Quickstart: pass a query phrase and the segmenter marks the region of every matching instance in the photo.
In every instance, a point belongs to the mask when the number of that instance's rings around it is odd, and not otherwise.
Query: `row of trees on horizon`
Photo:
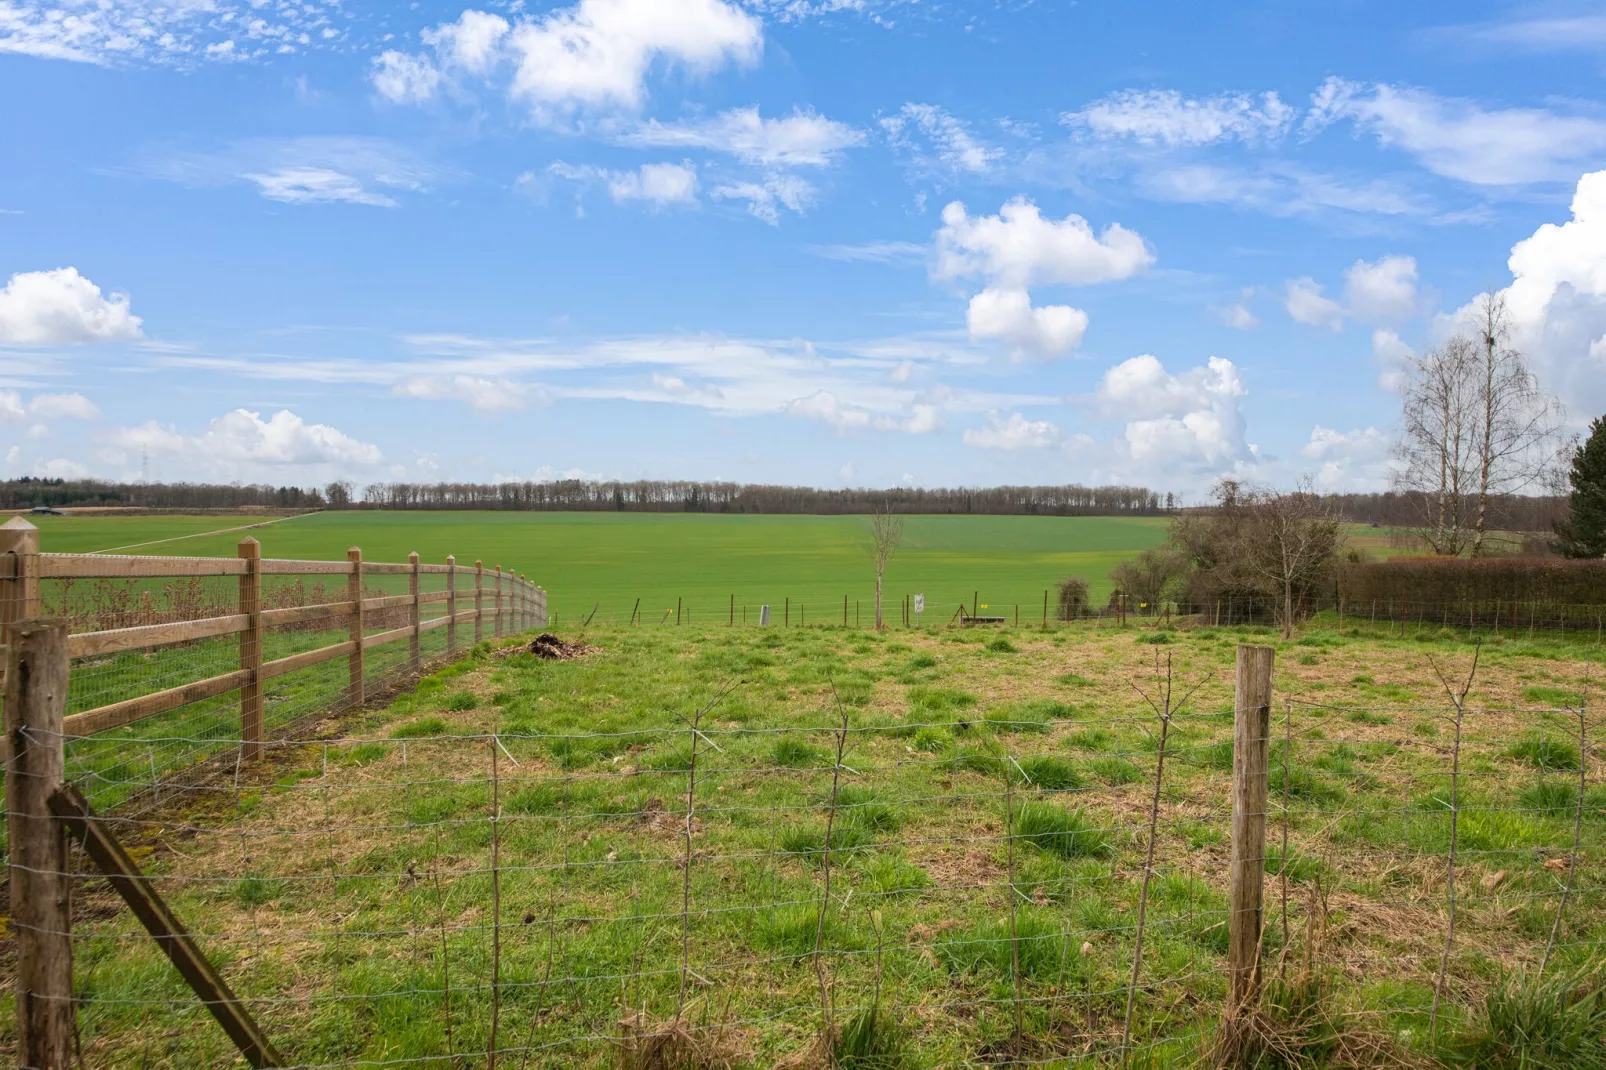
[[[257,484],[137,483],[24,477],[0,482],[0,509],[25,509],[37,506],[220,510],[254,508],[302,510],[343,509],[684,512],[768,514],[867,514],[884,507],[903,514],[1095,516],[1161,516],[1212,506],[1187,504],[1180,495],[1131,486],[1080,486],[961,488],[832,489],[686,481],[561,481],[502,483],[379,483],[360,488],[344,480],[319,488]],[[1327,510],[1351,522],[1404,528],[1417,525],[1438,499],[1428,492],[1388,491],[1320,496]],[[1547,531],[1568,513],[1565,495],[1495,494],[1488,500],[1488,521],[1498,530]]]

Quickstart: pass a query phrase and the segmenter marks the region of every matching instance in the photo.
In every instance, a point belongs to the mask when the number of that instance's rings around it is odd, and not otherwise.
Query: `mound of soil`
[[[578,641],[569,643],[550,633],[543,633],[534,639],[526,649],[537,657],[550,660],[571,660],[601,649]]]

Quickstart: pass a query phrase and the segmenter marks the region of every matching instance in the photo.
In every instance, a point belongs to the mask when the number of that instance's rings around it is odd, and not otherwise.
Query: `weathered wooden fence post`
[[[409,637],[409,670],[415,673],[419,671],[421,666],[421,644],[420,559],[418,553],[414,552],[408,555],[409,573],[409,594],[411,598],[409,609],[411,633]]]
[[[348,703],[353,708],[361,708],[365,702],[365,654],[364,647],[365,629],[363,603],[362,564],[362,551],[357,547],[351,547],[347,553],[347,559],[351,566],[351,571],[348,581],[348,600],[354,605],[349,618],[349,631],[348,640],[354,645],[348,660],[349,673],[348,690]]]
[[[239,580],[238,612],[247,617],[247,628],[239,634],[239,667],[246,675],[240,689],[241,758],[245,761],[254,761],[260,757],[264,732],[263,715],[264,682],[261,673],[263,658],[262,581],[260,545],[257,539],[247,536],[238,543],[237,556],[245,561],[246,570]]]
[[[475,560],[474,609],[475,613],[474,622],[474,639],[476,646],[483,640],[483,618],[484,614],[483,605],[483,564],[482,560]]]
[[[547,625],[547,608],[546,593],[542,587],[538,586],[535,588],[536,610],[535,626],[543,628]]]
[[[493,637],[500,638],[504,633],[503,614],[502,568],[498,563],[495,567],[494,592]]]
[[[9,626],[3,715],[12,758],[5,766],[6,815],[9,846],[11,912],[16,952],[15,991],[19,1065],[40,1070],[68,1070],[73,1064],[74,1017],[70,893],[66,831],[54,820],[46,800],[64,779],[63,721],[69,674],[66,625],[56,621],[22,621]]]
[[[37,527],[20,517],[14,517],[0,525],[0,554],[11,559],[0,581],[0,641],[5,630],[19,622],[40,616],[38,569],[39,535]]]
[[[456,576],[455,555],[447,555],[446,562],[448,570],[446,574],[447,592],[447,649],[448,655],[455,653],[456,647]]]
[[[1228,1019],[1236,1017],[1242,1009],[1253,1005],[1258,994],[1260,941],[1262,924],[1266,815],[1268,787],[1270,720],[1275,652],[1274,647],[1243,644],[1238,647],[1236,668],[1228,957],[1229,985]]]

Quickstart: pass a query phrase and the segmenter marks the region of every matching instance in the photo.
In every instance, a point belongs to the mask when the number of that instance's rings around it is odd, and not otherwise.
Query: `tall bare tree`
[[[1402,435],[1393,452],[1399,464],[1394,480],[1396,488],[1410,492],[1419,512],[1414,531],[1439,555],[1458,556],[1471,544],[1472,509],[1478,473],[1478,400],[1476,387],[1478,360],[1476,345],[1466,335],[1457,335],[1412,361],[1402,415]]]
[[[1422,514],[1416,532],[1438,555],[1485,554],[1492,507],[1542,481],[1556,461],[1556,436],[1564,418],[1559,401],[1542,391],[1524,355],[1511,344],[1511,326],[1502,294],[1487,293],[1477,302],[1471,327],[1413,361],[1403,407],[1401,437],[1396,446],[1396,489],[1413,492]]]
[[[1340,522],[1325,505],[1320,495],[1307,483],[1288,493],[1257,489],[1244,495],[1245,513],[1243,559],[1281,597],[1282,638],[1291,639],[1295,610],[1295,593],[1309,588],[1332,567],[1341,545]]]
[[[1564,419],[1560,403],[1541,389],[1523,354],[1510,344],[1511,328],[1503,294],[1485,293],[1476,310],[1479,355],[1477,453],[1478,462],[1477,509],[1471,553],[1475,557],[1484,553],[1488,507],[1491,495],[1520,492],[1542,479],[1556,459],[1556,437]]]
[[[871,540],[868,549],[876,573],[875,586],[874,613],[875,627],[879,630],[884,627],[883,614],[883,579],[886,566],[897,550],[903,537],[903,518],[891,512],[891,502],[881,502],[871,514]]]

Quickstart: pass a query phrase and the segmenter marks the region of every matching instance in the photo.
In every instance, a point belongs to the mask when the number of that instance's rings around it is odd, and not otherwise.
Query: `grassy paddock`
[[[931,1067],[1029,1060],[1043,1066],[1117,1061],[1134,946],[1159,724],[1134,685],[1154,695],[1156,658],[1171,660],[1179,691],[1203,681],[1170,732],[1132,1043],[1151,1066],[1190,1062],[1208,1042],[1222,1007],[1232,662],[1237,641],[1274,642],[1268,632],[1076,628],[873,632],[844,628],[593,628],[584,638],[602,649],[572,663],[478,652],[387,707],[320,726],[317,740],[277,747],[264,765],[190,793],[120,830],[286,1053],[299,1064],[393,1061],[444,1068],[484,1058],[494,1016],[504,1066],[614,1065],[617,1038],[650,1034],[707,1064],[766,1066],[810,1051],[822,1031],[822,978],[844,1065]],[[1580,767],[1598,768],[1594,743],[1580,753],[1568,704],[1601,673],[1596,647],[1550,639],[1489,641],[1469,705],[1457,788],[1458,932],[1437,1033],[1427,1027],[1445,920],[1452,729],[1434,669],[1464,674],[1473,648],[1449,632],[1397,637],[1316,630],[1278,649],[1265,952],[1284,1031],[1312,1048],[1353,1042],[1396,1064],[1449,1060],[1490,1033],[1486,998],[1543,956],[1567,873]],[[77,968],[85,1060],[95,1066],[224,1065],[227,1042],[101,883],[78,888]],[[1583,857],[1550,970],[1567,976],[1598,956],[1606,930],[1599,852],[1606,846],[1606,796],[1592,779],[1583,799]],[[1309,1025],[1313,1001],[1349,1041]],[[832,769],[841,714],[849,723],[841,774]]]

